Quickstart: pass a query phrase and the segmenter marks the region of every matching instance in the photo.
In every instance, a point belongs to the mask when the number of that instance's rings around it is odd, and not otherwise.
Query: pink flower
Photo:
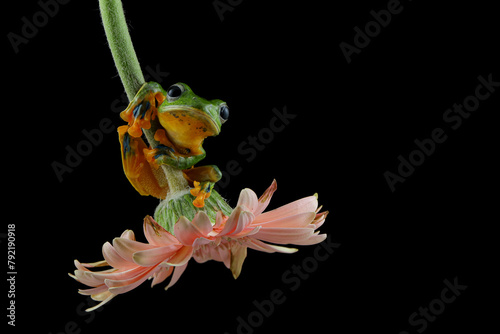
[[[168,288],[175,284],[186,268],[189,260],[193,257],[199,264],[211,260],[223,262],[232,272],[235,279],[239,276],[248,248],[270,253],[274,252],[293,253],[298,249],[279,246],[284,244],[310,245],[322,242],[327,236],[315,231],[323,224],[328,212],[319,213],[317,198],[313,195],[288,204],[274,210],[263,213],[277,187],[275,180],[259,199],[251,189],[242,190],[236,207],[228,217],[218,211],[214,226],[206,213],[200,210],[191,222],[182,215],[174,226],[174,236],[148,216],[144,220],[144,232],[148,243],[136,242],[133,231],[127,230],[119,238],[115,238],[112,245],[108,242],[103,245],[104,261],[93,263],[80,263],[75,260],[76,269],[72,278],[93,288],[78,291],[82,294],[87,295],[102,303],[86,311],[90,311],[106,303],[117,295],[130,291],[151,277],[153,286],[163,281],[172,274]],[[111,265],[111,269],[96,271],[88,269]]]

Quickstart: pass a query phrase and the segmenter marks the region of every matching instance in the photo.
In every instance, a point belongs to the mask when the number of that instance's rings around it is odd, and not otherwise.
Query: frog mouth
[[[164,128],[173,127],[172,121],[177,121],[176,127],[180,127],[185,129],[184,131],[202,132],[205,137],[218,135],[220,132],[220,127],[203,111],[197,108],[186,106],[174,105],[176,106],[164,106],[162,112],[170,115],[168,124],[163,124],[160,116],[160,122]]]

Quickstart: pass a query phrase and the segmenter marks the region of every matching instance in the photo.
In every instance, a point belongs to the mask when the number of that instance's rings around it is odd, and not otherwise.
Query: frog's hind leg
[[[151,121],[156,118],[158,106],[166,99],[166,93],[158,83],[152,82],[148,82],[143,85],[134,98],[129,104],[127,108],[120,114],[121,118],[127,122],[129,126],[128,131],[129,135],[135,138],[142,136],[142,129],[151,129]]]
[[[134,137],[129,134],[129,126],[125,125],[118,128],[119,138],[120,143],[123,168],[126,176],[132,185],[141,195],[145,196],[150,195],[162,199],[166,197],[168,190],[168,183],[163,172],[152,167],[145,157],[143,152],[147,147],[141,137]]]

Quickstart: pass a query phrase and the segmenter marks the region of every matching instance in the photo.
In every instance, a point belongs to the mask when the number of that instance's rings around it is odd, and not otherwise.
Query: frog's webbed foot
[[[207,181],[202,182],[194,181],[194,186],[195,187],[190,190],[191,195],[192,195],[196,197],[193,201],[194,206],[199,208],[203,208],[205,199],[209,198],[213,187],[214,183]]]
[[[142,136],[142,129],[151,129],[151,120],[156,119],[158,106],[164,101],[166,96],[164,91],[159,84],[152,82],[148,82],[143,85],[134,98],[129,104],[127,108],[120,114],[121,118],[127,122],[129,126],[128,131],[129,135],[136,138]]]
[[[209,198],[212,190],[216,182],[220,180],[222,176],[222,174],[217,166],[213,165],[209,165],[207,166],[202,166],[189,169],[183,171],[185,178],[190,182],[192,182],[194,187],[190,191],[191,194],[196,197],[193,201],[193,205],[200,208],[204,207],[204,203],[205,199]]]
[[[168,183],[163,172],[153,168],[147,161],[143,151],[146,149],[146,145],[141,137],[135,138],[128,133],[129,127],[125,125],[118,128],[119,138],[121,147],[123,168],[126,176],[135,189],[142,195],[145,196],[150,195],[162,199],[166,197],[168,190]]]

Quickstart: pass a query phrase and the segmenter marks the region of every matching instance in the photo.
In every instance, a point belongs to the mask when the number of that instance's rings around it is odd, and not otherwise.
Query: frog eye
[[[176,100],[181,96],[184,91],[184,87],[183,86],[178,84],[173,84],[175,85],[170,86],[167,91],[167,98],[169,102],[172,102]]]
[[[221,105],[219,109],[219,114],[221,119],[221,123],[223,123],[228,119],[229,115],[229,110],[228,106],[224,104],[225,105]]]

